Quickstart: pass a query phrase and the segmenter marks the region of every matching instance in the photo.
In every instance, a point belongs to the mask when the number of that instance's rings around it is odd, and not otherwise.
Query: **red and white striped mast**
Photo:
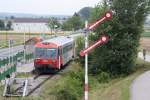
[[[86,49],[82,50],[81,49],[80,56],[84,56],[85,54],[85,78],[84,93],[84,100],[88,100],[88,92],[89,88],[88,83],[88,52],[97,46],[105,42],[107,42],[108,38],[107,36],[102,36],[99,41],[98,41],[94,44],[89,47],[88,46],[88,31],[92,30],[97,26],[104,21],[112,18],[112,13],[113,12],[110,11],[106,12],[104,16],[94,23],[89,26],[88,27],[88,23],[86,20],[85,25],[85,48]]]
[[[88,100],[88,54],[85,54],[85,82],[84,91],[85,93],[84,92],[85,98],[85,100]],[[88,46],[88,33],[89,32],[85,31],[85,48],[89,47]],[[88,22],[86,20],[85,25],[86,30],[88,27]]]

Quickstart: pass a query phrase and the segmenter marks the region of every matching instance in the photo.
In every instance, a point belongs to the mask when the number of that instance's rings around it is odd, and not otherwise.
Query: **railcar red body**
[[[35,69],[39,69],[49,67],[47,68],[61,69],[62,65],[63,66],[71,60],[74,55],[74,42],[73,38],[69,37],[62,36],[54,38],[46,40],[45,40],[36,44],[35,47],[35,51],[34,58],[35,56],[34,63]]]

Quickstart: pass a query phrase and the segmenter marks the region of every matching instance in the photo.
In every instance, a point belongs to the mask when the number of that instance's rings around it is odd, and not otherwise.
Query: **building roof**
[[[33,40],[34,43],[35,44],[42,41],[43,40],[39,37],[33,37],[31,38],[25,42],[26,45],[30,44]]]
[[[46,40],[45,40],[41,43],[53,43],[59,46],[62,46],[68,43],[69,43],[73,42],[73,38],[64,36],[60,36],[58,37]]]
[[[48,23],[49,21],[49,19],[47,18],[14,18],[13,22],[14,21],[16,23]]]

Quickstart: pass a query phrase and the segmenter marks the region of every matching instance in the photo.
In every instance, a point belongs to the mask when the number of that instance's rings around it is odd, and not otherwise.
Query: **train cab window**
[[[47,57],[49,57],[53,59],[56,58],[56,49],[47,49]]]
[[[35,51],[35,57],[38,58],[43,58],[45,54],[45,49],[43,48],[36,48]]]
[[[47,58],[45,59],[52,58],[52,59],[56,58],[56,49],[52,49],[42,48],[36,48],[35,53],[35,57],[38,58]]]

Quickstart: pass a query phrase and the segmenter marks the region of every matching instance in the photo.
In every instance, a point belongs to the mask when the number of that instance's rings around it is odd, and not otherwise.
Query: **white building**
[[[47,18],[14,18],[12,23],[12,27],[13,31],[17,32],[21,32],[34,33],[49,33],[50,32],[50,28],[48,26],[49,19]]]

